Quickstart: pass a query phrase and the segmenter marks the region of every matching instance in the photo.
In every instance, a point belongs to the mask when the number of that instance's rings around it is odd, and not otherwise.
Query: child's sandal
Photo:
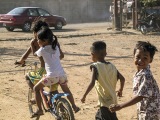
[[[32,118],[37,117],[45,114],[42,112],[37,111],[33,113],[31,117]]]
[[[36,104],[36,100],[34,99],[32,99],[28,101],[32,104]]]

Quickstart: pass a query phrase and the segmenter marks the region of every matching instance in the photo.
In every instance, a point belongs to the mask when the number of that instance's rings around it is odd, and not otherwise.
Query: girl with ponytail
[[[39,46],[40,46],[39,50],[34,53],[39,57],[43,57],[45,64],[46,75],[34,86],[35,96],[36,101],[38,108],[37,112],[33,114],[35,115],[39,115],[43,114],[42,107],[41,108],[41,103],[42,99],[40,95],[40,89],[41,89],[46,86],[51,88],[52,87],[55,85],[55,87],[57,87],[56,84],[59,83],[63,91],[70,94],[68,97],[69,100],[72,105],[72,107],[76,113],[77,112],[81,109],[75,105],[74,99],[72,94],[67,85],[67,77],[63,68],[60,62],[60,54],[59,45],[57,41],[57,38],[48,27],[42,27],[41,30],[39,30],[37,34],[38,42]],[[54,89],[57,90],[57,88]]]

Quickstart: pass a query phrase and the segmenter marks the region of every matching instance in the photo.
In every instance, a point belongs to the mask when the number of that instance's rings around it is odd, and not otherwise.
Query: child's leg
[[[45,76],[34,86],[33,90],[34,88],[35,93],[35,97],[38,109],[36,113],[35,112],[33,116],[35,116],[43,114],[42,105],[41,107],[42,100],[40,91],[43,87],[47,86],[45,87],[50,86],[54,84],[58,83],[59,78],[55,77],[54,79],[54,77],[52,78]]]
[[[75,105],[75,102],[72,94],[67,84],[67,80],[68,82],[67,77],[66,75],[63,76],[59,77],[59,83],[62,89],[65,93],[69,93],[71,95],[67,96],[67,97],[70,102],[72,105],[72,107],[75,112],[75,113],[79,111],[81,109]]]
[[[62,88],[63,92],[68,93],[69,93],[69,96],[67,96],[68,99],[72,105],[72,109],[73,108],[75,112],[77,112],[81,109],[75,105],[75,102],[72,94],[67,84],[63,85],[60,84],[61,88]]]
[[[41,82],[40,80],[34,87],[33,90],[34,88],[35,94],[35,98],[37,105],[38,109],[36,113],[33,115],[39,115],[43,114],[42,105],[41,107],[42,100],[40,92],[40,88],[41,90],[44,86]]]
[[[41,79],[41,77],[38,71],[37,73],[32,71],[28,73],[27,73],[25,77],[26,79],[26,81],[29,87],[33,90],[34,85]]]
[[[33,84],[27,75],[25,76],[26,80],[26,81],[29,87],[33,90],[34,85]]]

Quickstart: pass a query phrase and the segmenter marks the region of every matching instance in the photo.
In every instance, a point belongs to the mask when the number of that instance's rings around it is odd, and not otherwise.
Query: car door
[[[48,23],[50,27],[54,27],[55,23],[56,25],[56,21],[55,17],[50,14],[50,13],[43,9],[39,8],[38,9],[37,8],[38,12],[42,18],[44,18],[47,23]]]
[[[27,12],[28,18],[30,22],[33,22],[39,15],[39,14],[36,8],[29,8]]]

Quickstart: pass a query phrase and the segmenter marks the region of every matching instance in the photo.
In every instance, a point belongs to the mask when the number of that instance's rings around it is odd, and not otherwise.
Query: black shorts
[[[106,107],[100,107],[97,112],[95,118],[95,120],[118,120],[118,119],[115,112],[111,113],[113,112],[109,112],[111,111]]]

